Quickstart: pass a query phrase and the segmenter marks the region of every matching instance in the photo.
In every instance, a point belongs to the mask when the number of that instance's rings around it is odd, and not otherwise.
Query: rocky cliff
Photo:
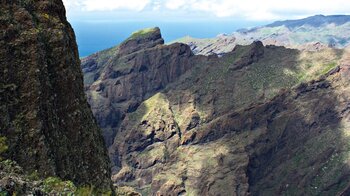
[[[137,32],[121,45],[93,55],[83,60],[82,66],[85,74],[85,87],[93,110],[104,130],[107,141],[111,140],[108,134],[115,135],[113,144],[109,146],[110,157],[114,164],[112,179],[118,186],[130,186],[145,195],[302,195],[346,193],[349,181],[348,114],[348,93],[349,55],[345,50],[331,49],[324,49],[316,51],[302,51],[276,46],[265,46],[258,41],[246,46],[237,46],[230,52],[222,55],[198,56],[192,54],[188,46],[181,44],[163,45],[159,35],[159,28]],[[126,45],[131,39],[133,43],[141,43],[142,47],[135,47],[132,43],[127,50]],[[120,51],[132,51],[124,53]]]
[[[18,163],[23,169],[24,174],[35,174],[41,178],[55,176],[65,180],[70,180],[79,186],[90,185],[98,189],[111,190],[109,163],[102,136],[93,116],[83,91],[83,80],[74,32],[66,19],[64,6],[61,0],[49,0],[38,1],[26,0],[17,0],[15,1],[1,1],[0,6],[0,95],[0,132],[2,148],[0,156],[4,159],[10,159]]]
[[[93,111],[99,123],[103,130],[107,146],[111,145],[116,132],[121,122],[125,118],[125,114],[136,110],[140,103],[168,85],[170,83],[175,81],[191,67],[191,59],[195,58],[189,47],[184,44],[164,45],[164,41],[161,36],[159,28],[154,28],[136,32],[129,38],[119,46],[95,54],[82,60],[82,67],[84,72],[85,88]]]

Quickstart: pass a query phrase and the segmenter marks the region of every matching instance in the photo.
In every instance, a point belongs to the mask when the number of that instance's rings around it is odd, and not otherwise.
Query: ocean
[[[201,38],[209,38],[217,36],[219,34],[224,33],[229,34],[239,29],[263,25],[262,23],[229,21],[193,22],[134,22],[71,22],[72,25],[76,34],[80,57],[84,57],[99,51],[118,45],[127,38],[134,32],[141,29],[151,27],[160,27],[162,35],[166,43],[188,35],[192,37]]]

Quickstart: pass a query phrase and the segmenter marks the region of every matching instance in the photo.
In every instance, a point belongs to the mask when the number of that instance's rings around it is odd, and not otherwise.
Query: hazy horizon
[[[225,33],[229,34],[239,29],[257,26],[265,24],[266,23],[259,23],[255,22],[247,23],[240,23],[236,21],[220,21],[216,22],[106,22],[102,23],[84,22],[72,22],[72,25],[75,31],[79,48],[80,57],[84,57],[94,53],[117,45],[129,37],[134,32],[138,30],[150,27],[159,27],[165,42],[170,42],[185,36],[189,36],[199,38],[209,38],[217,36],[218,34]],[[215,26],[215,29],[210,27]]]
[[[198,38],[203,38],[214,37],[219,34],[224,33],[229,34],[238,29],[260,26],[279,20],[294,19],[298,19],[320,14],[326,15],[349,14],[350,1],[341,0],[327,1],[320,2],[315,0],[306,1],[298,0],[291,2],[282,2],[278,0],[268,0],[263,2],[256,0],[247,0],[243,2],[235,0],[130,0],[126,1],[116,0],[64,0],[67,12],[68,19],[72,24],[77,35],[77,41],[79,46],[80,56],[86,56],[101,50],[109,48],[118,44],[128,37],[134,31],[149,27],[153,27],[157,26],[161,28],[162,34],[166,42],[180,38],[187,35]],[[304,6],[298,6],[299,2]]]

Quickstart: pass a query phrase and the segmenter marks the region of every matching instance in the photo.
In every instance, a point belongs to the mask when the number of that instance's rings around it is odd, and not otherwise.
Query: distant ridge
[[[323,25],[325,24],[329,24],[333,23],[337,25],[340,25],[350,22],[350,15],[331,15],[327,16],[321,15],[314,15],[316,16],[311,16],[303,19],[289,20],[281,21],[277,21],[267,25],[264,27],[272,27],[285,26],[289,28],[293,28],[305,25],[309,25],[314,27],[318,27]]]
[[[230,52],[237,45],[246,45],[250,44],[254,41],[258,40],[262,41],[264,45],[271,45],[282,46],[304,50],[319,50],[327,47],[334,48],[346,48],[350,43],[350,15],[332,15],[328,16],[320,15],[314,15],[303,19],[293,20],[277,21],[267,25],[263,26],[246,29],[240,29],[228,35],[221,35],[214,38],[200,39],[186,37],[173,41],[176,42],[185,43],[191,46],[191,48],[195,54],[209,55],[214,54],[222,55],[224,53]]]

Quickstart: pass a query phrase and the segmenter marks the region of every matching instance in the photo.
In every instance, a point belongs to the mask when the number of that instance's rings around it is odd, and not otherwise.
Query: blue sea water
[[[158,26],[161,30],[162,35],[166,42],[168,42],[188,35],[197,38],[207,38],[214,37],[222,33],[231,33],[238,29],[263,25],[261,23],[229,21],[215,21],[207,22],[201,21],[203,22],[71,22],[76,34],[80,56],[84,57],[94,53],[117,45],[130,36],[135,31],[145,28]]]

